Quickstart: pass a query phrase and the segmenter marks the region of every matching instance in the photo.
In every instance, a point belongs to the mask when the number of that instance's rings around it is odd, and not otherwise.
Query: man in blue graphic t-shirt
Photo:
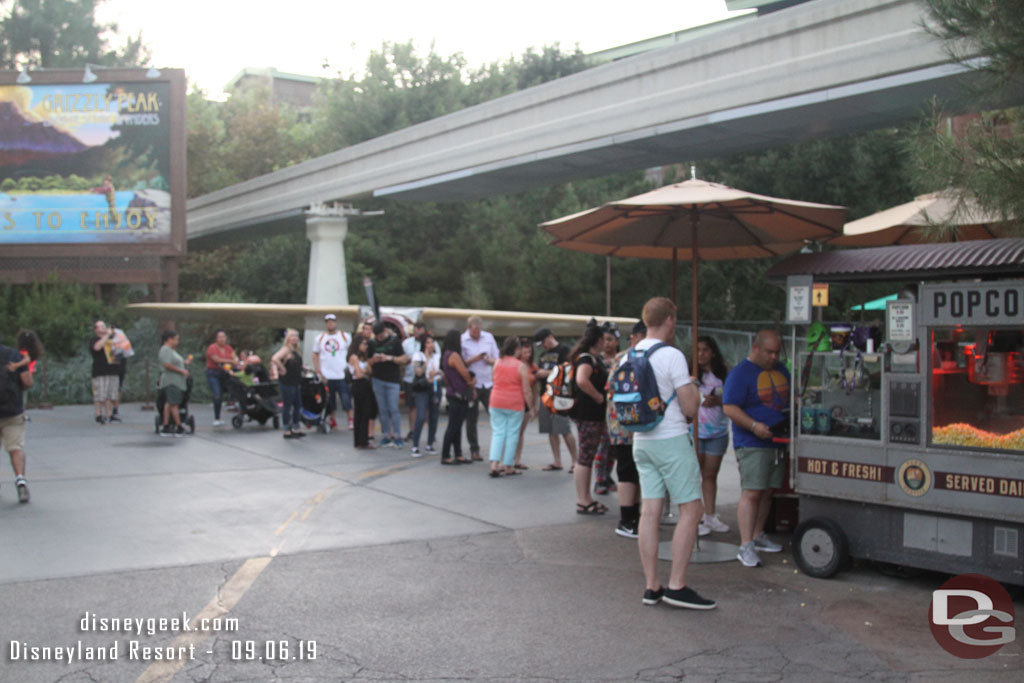
[[[724,385],[723,410],[733,423],[733,442],[740,471],[742,492],[737,511],[742,546],[737,557],[745,567],[760,566],[759,552],[780,552],[783,548],[766,537],[764,528],[771,505],[773,490],[782,486],[784,470],[782,454],[772,439],[772,427],[786,419],[790,388],[790,376],[785,366],[778,361],[782,342],[775,330],[760,330],[755,337],[750,355],[731,370]]]

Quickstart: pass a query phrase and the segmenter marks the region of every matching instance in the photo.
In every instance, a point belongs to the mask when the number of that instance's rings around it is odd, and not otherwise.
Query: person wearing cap
[[[478,419],[481,406],[488,410],[491,389],[493,385],[493,367],[498,360],[499,350],[495,339],[491,333],[482,330],[482,319],[475,315],[467,318],[467,327],[460,339],[463,359],[470,372],[474,374],[477,399],[470,402],[466,420],[466,433],[469,444],[471,460],[482,461],[477,430]]]
[[[353,425],[352,400],[348,383],[345,378],[347,363],[348,351],[351,341],[350,335],[338,329],[337,318],[334,313],[329,313],[324,316],[326,330],[316,337],[312,350],[313,366],[318,376],[328,385],[328,404],[329,424],[332,429],[337,428],[336,412],[340,396],[340,403],[347,416],[349,430]]]
[[[544,472],[562,470],[559,436],[563,438],[569,451],[573,466],[569,470],[572,472],[578,458],[576,441],[572,433],[570,419],[566,416],[558,415],[542,404],[538,410],[539,433],[548,435],[553,457],[553,463],[543,468]],[[534,334],[534,343],[539,346],[537,362],[539,369],[535,374],[539,382],[537,395],[542,395],[546,388],[546,380],[553,368],[567,361],[569,354],[569,349],[560,343],[549,328],[542,327]]]
[[[377,401],[382,429],[382,438],[381,447],[403,448],[404,444],[401,435],[399,400],[401,387],[402,367],[411,360],[404,352],[398,335],[385,322],[379,321],[373,327],[374,339],[370,341],[368,351],[370,355],[369,362],[372,368],[372,386]]]

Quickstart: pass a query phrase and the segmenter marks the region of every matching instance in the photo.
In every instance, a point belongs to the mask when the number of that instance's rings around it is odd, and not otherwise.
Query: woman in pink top
[[[530,405],[529,418],[535,417],[530,383],[531,379],[528,367],[516,357],[521,345],[517,335],[511,335],[505,339],[500,351],[500,357],[493,367],[493,386],[490,397],[489,410],[492,433],[490,452],[490,477],[502,477],[501,464],[503,459],[505,476],[521,474],[514,466],[514,459],[520,426],[524,418],[523,405]]]

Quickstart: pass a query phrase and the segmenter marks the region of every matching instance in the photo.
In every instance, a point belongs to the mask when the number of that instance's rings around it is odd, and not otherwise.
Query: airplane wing
[[[355,305],[331,306],[300,304],[178,303],[144,303],[128,305],[128,310],[163,320],[201,322],[225,326],[261,326],[277,328],[288,327],[321,329],[324,314],[331,313],[337,314],[340,329],[349,331],[355,329],[356,323],[370,314],[368,307]],[[592,316],[600,322],[614,321],[626,337],[638,318],[609,317],[605,316],[488,310],[482,309],[457,309],[426,307],[393,307],[381,306],[383,316],[400,316],[412,322],[422,319],[435,335],[442,335],[450,329],[464,330],[468,316],[477,315],[483,319],[485,329],[498,336],[513,334],[531,336],[540,327],[549,327],[556,337],[568,342],[579,337]]]

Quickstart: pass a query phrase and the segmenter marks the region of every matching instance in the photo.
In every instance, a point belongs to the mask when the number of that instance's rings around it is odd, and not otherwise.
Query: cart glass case
[[[937,447],[973,448],[1024,453],[1024,332],[1020,329],[1002,329],[954,326],[932,328],[931,333],[932,352],[931,373],[931,418],[930,445]]]
[[[799,357],[800,378],[799,393],[799,433],[880,441],[881,437],[881,413],[882,357],[878,354],[867,354],[854,351],[802,352]]]

